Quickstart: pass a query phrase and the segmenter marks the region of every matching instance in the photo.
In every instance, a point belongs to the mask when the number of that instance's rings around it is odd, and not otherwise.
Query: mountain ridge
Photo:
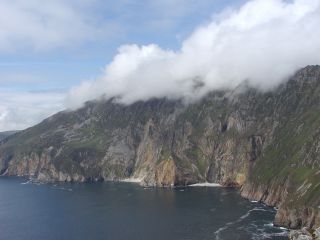
[[[214,91],[195,103],[185,104],[179,100],[154,99],[129,105],[122,105],[112,100],[89,102],[83,107],[75,111],[64,111],[56,114],[37,125],[7,138],[0,143],[0,174],[5,175],[16,175],[33,177],[41,181],[88,181],[119,180],[127,178],[140,178],[143,185],[165,187],[187,185],[200,182],[213,182],[228,186],[241,187],[241,196],[279,207],[274,224],[294,228],[299,228],[305,226],[311,228],[318,227],[320,223],[319,205],[320,201],[320,66],[307,66],[299,71],[286,83],[271,91],[262,93],[252,88],[237,92],[229,91]]]

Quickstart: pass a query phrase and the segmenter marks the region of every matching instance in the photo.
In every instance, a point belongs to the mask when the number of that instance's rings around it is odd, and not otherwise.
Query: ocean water
[[[273,227],[272,223],[275,213],[274,209],[242,199],[236,190],[216,187],[194,187],[167,189],[144,188],[134,183],[113,183],[109,182],[89,184],[37,184],[29,182],[21,178],[2,178],[0,180],[0,239],[17,240],[25,239],[29,240],[101,240],[208,240],[221,239],[225,240],[270,239],[286,239],[287,230]]]

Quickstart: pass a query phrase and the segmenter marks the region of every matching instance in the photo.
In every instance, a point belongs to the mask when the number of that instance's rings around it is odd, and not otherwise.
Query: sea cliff
[[[197,102],[187,103],[183,100],[154,99],[129,105],[121,105],[114,99],[86,103],[84,107],[75,111],[64,111],[56,114],[35,126],[15,134],[1,141],[0,148],[0,174],[5,175],[15,175],[32,177],[42,181],[89,181],[118,180],[132,178],[141,179],[141,184],[148,186],[178,186],[204,182],[218,183],[224,186],[239,187],[244,198],[260,201],[278,208],[275,224],[292,228],[317,228],[320,224],[320,66],[308,66],[299,71],[285,84],[265,92],[261,92],[244,84],[233,90],[211,92]]]

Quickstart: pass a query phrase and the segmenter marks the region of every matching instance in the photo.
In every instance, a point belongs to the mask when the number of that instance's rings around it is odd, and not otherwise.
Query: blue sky
[[[23,34],[17,36],[11,45],[9,51],[3,50],[0,55],[0,78],[1,88],[13,90],[25,90],[58,89],[65,90],[85,79],[95,78],[106,64],[111,61],[118,47],[124,44],[133,43],[141,45],[155,43],[164,48],[174,49],[179,48],[182,40],[201,24],[209,21],[212,15],[227,7],[239,6],[244,0],[202,0],[198,1],[192,0],[133,0],[107,1],[103,0],[83,1],[83,6],[79,7],[75,0],[67,0],[67,7],[78,7],[80,17],[89,21],[90,27],[101,32],[90,38],[81,35],[75,45],[67,38],[58,45],[46,46],[41,49],[36,49],[38,45],[47,40],[39,39],[28,45],[24,45],[24,38]],[[41,1],[33,1],[38,3],[37,7],[41,8]],[[66,22],[67,27],[72,27],[72,23]],[[21,28],[27,27],[21,21]],[[63,1],[55,0],[62,3],[60,7],[64,6]],[[29,14],[35,14],[31,10]],[[13,0],[12,2],[20,2]]]
[[[98,98],[102,96],[111,97],[117,96],[120,102],[127,104],[140,100],[147,100],[153,97],[184,98],[190,101],[195,101],[211,91],[219,89],[231,89],[246,81],[252,86],[264,91],[270,90],[286,80],[298,69],[310,64],[320,64],[320,0],[116,0],[0,0],[0,131],[24,129],[63,109],[79,107],[85,101]],[[194,90],[200,79],[202,88]]]
[[[165,49],[178,49],[182,40],[187,36],[198,26],[209,21],[214,13],[219,13],[222,9],[240,6],[245,0],[97,0],[46,0],[46,4],[41,0],[1,0],[0,5],[0,49],[0,131],[25,128],[34,124],[57,111],[63,109],[63,94],[82,81],[93,81],[101,72],[107,63],[111,61],[119,46],[130,43],[143,44],[155,43]]]

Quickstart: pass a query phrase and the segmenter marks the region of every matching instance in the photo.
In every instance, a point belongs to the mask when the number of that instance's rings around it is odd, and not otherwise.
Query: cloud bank
[[[98,37],[106,27],[113,29],[113,25],[105,22],[103,27],[97,20],[95,14],[87,14],[88,10],[93,6],[92,1],[80,0],[81,1],[71,0],[67,1],[63,0],[45,1],[39,0],[0,0],[0,53],[14,52],[24,49],[39,51],[46,51],[63,47],[68,47],[83,43],[94,39]]]
[[[140,100],[147,100],[154,97],[158,97],[196,99],[213,90],[233,88],[245,81],[254,87],[264,90],[270,89],[282,82],[296,70],[309,64],[320,64],[320,0],[295,0],[291,1],[277,0],[253,0],[248,2],[239,9],[231,9],[214,16],[211,22],[195,30],[188,38],[183,41],[180,51],[173,51],[161,48],[155,44],[142,46],[132,45],[125,45],[120,47],[112,62],[106,66],[101,77],[93,82],[85,82],[71,89],[66,101],[69,108],[77,108],[86,101],[96,99],[102,96],[106,98],[117,97],[120,102],[127,104]]]
[[[0,90],[0,99],[2,99],[0,103],[0,131],[15,130],[21,130],[38,123],[45,118],[49,117],[50,115],[63,109],[64,107],[62,103],[66,93],[55,91],[57,92],[37,91],[39,92],[16,91],[8,91]]]
[[[0,131],[22,129],[35,124],[65,107],[63,103],[65,92],[56,92],[56,88],[62,91],[71,85],[78,84],[80,80],[96,74],[96,70],[101,64],[99,58],[106,57],[114,51],[114,45],[120,42],[127,42],[134,41],[143,42],[147,39],[157,39],[157,41],[171,46],[176,45],[175,37],[184,35],[200,21],[229,3],[224,0],[165,0],[68,0],[0,0]],[[245,0],[232,0],[233,3]]]

